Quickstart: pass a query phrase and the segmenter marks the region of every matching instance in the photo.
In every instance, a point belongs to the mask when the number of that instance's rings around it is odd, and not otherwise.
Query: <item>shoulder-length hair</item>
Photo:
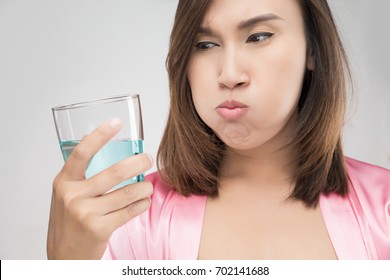
[[[310,208],[318,204],[320,194],[336,193],[343,196],[349,191],[341,140],[346,101],[346,83],[350,73],[346,55],[330,9],[326,0],[299,0],[304,22],[307,45],[307,55],[314,58],[314,69],[306,71],[298,107],[298,118],[296,128],[288,143],[297,150],[296,168],[294,178],[295,186],[291,193],[290,198],[302,201]],[[192,100],[191,91],[187,77],[188,63],[198,30],[210,5],[213,0],[179,0],[170,41],[170,47],[166,62],[170,86],[170,110],[166,128],[157,154],[158,169],[163,180],[184,196],[192,194],[214,196],[218,195],[219,179],[219,172],[226,150],[225,145],[201,119],[197,113]]]

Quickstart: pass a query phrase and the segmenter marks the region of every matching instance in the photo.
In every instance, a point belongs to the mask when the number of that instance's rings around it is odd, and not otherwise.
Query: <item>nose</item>
[[[248,73],[245,69],[246,69],[242,56],[237,50],[230,49],[226,51],[221,55],[220,68],[220,72],[218,78],[218,82],[221,87],[231,89],[231,90],[240,87],[244,87],[249,84],[250,80]]]

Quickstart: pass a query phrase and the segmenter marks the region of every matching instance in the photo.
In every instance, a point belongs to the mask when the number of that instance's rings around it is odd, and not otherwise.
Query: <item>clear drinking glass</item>
[[[114,118],[120,118],[123,123],[123,127],[90,161],[85,174],[86,178],[93,176],[117,162],[130,156],[143,153],[143,141],[144,141],[141,109],[139,95],[124,95],[58,106],[52,108],[53,115],[60,146],[64,160],[66,161],[76,145],[79,143],[84,136],[89,134],[98,126],[104,122]],[[126,185],[144,180],[144,175],[139,175],[125,181],[113,188],[116,189]]]

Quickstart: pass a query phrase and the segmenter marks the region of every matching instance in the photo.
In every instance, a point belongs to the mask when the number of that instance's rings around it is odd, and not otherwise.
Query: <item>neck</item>
[[[235,150],[228,147],[221,171],[221,185],[223,188],[224,182],[230,182],[234,181],[242,183],[248,187],[265,188],[269,188],[273,189],[278,188],[291,189],[295,172],[296,149],[290,145],[285,146],[286,133],[280,133],[284,135],[279,135],[272,140],[260,146],[250,150]]]
[[[287,147],[286,150],[282,150],[271,153],[263,153],[262,151],[254,150],[240,151],[228,149],[223,165],[221,176],[227,179],[245,178],[249,180],[253,180],[266,183],[267,182],[271,183],[273,181],[290,181],[294,174],[294,158]]]

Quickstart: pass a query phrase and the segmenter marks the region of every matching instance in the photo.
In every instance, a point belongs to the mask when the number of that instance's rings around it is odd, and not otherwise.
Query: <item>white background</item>
[[[51,106],[65,103],[126,93],[140,93],[143,109],[146,151],[155,156],[164,127],[168,110],[168,87],[165,66],[165,58],[177,0],[56,0],[0,0],[0,98],[1,139],[0,152],[3,158],[0,164],[0,259],[46,259],[45,246],[50,203],[52,181],[63,164],[51,113]],[[374,164],[390,168],[390,54],[390,40],[388,34],[390,2],[385,0],[333,0],[331,3],[352,64],[356,91],[352,108],[349,112],[345,132],[345,150],[347,155]]]
[[[2,262],[2,279],[9,280],[32,279],[48,279],[65,280],[74,279],[115,280],[119,279],[144,280],[167,279],[171,280],[182,279],[211,279],[215,280],[242,279],[302,280],[357,279],[388,280],[390,272],[389,261],[337,261],[321,260],[317,261],[263,260],[259,261],[251,260],[222,260],[162,261],[129,261],[123,260],[113,261],[22,261],[6,260]]]

